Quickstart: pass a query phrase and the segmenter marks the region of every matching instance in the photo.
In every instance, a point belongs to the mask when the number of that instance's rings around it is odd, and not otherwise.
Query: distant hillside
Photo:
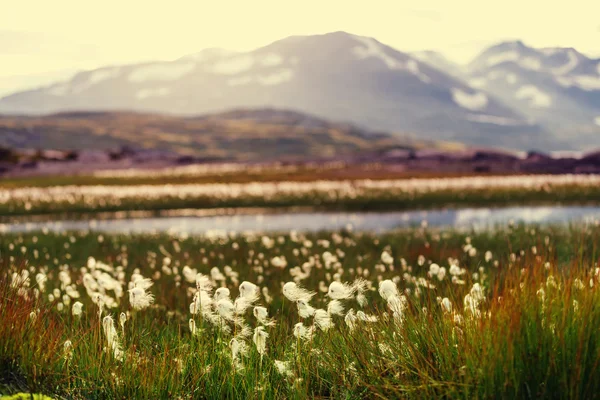
[[[534,122],[543,126],[557,138],[561,138],[573,149],[589,149],[600,146],[600,59],[591,59],[572,48],[535,48],[528,46],[521,41],[509,41],[492,46],[483,52],[467,66],[465,73],[470,85],[491,94],[502,101],[507,105],[524,113]]]
[[[439,69],[430,65],[431,54],[426,63],[414,56],[394,49],[372,38],[340,32],[321,35],[288,37],[249,52],[235,53],[212,49],[171,61],[105,67],[76,74],[73,78],[33,90],[21,91],[0,99],[0,113],[45,114],[74,110],[108,111],[119,110],[166,113],[188,116],[240,108],[259,108],[272,107],[297,110],[331,120],[343,120],[373,129],[394,132],[410,132],[431,140],[455,141],[472,145],[508,147],[514,149],[527,149],[543,146],[542,150],[558,150],[568,148],[569,142],[549,135],[518,108],[513,109],[489,93],[471,87],[463,80],[445,71]]]
[[[372,153],[394,148],[416,149],[425,147],[446,148],[453,145],[422,141],[406,137],[366,131],[350,124],[331,122],[305,114],[292,111],[268,109],[246,109],[191,118],[156,114],[143,114],[128,112],[79,112],[63,113],[46,116],[0,116],[0,146],[19,149],[100,150],[109,150],[126,146],[138,149],[151,149],[214,160],[258,161],[267,160],[296,160],[336,158],[363,153]]]

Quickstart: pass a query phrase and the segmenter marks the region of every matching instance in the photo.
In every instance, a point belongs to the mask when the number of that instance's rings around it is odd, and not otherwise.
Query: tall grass
[[[163,210],[231,208],[281,208],[306,207],[322,210],[339,210],[358,211],[405,210],[414,209],[416,204],[421,209],[429,209],[460,206],[500,206],[534,204],[600,204],[600,177],[595,175],[529,175],[525,176],[480,176],[447,178],[374,180],[368,179],[345,180],[252,182],[238,183],[182,183],[163,185],[73,185],[65,186],[0,188],[0,216],[11,217],[21,215],[64,213],[69,214],[126,211],[143,211],[154,212]]]
[[[600,391],[600,287],[596,244],[600,228],[594,226],[565,228],[520,226],[469,235],[460,232],[419,230],[375,236],[345,232],[312,235],[288,234],[270,237],[251,236],[188,238],[165,236],[111,236],[88,233],[7,235],[0,238],[0,339],[0,393],[29,391],[69,398],[549,398],[595,398]],[[214,282],[229,288],[234,299],[240,282],[247,280],[269,290],[260,300],[277,324],[268,328],[267,353],[261,357],[251,339],[223,331],[199,315],[191,315],[189,309],[195,287],[182,272],[185,265],[210,276],[213,266],[225,275],[225,282]],[[368,302],[362,309],[355,298],[343,300],[346,313],[351,309],[377,317],[377,322],[355,321],[352,327],[341,316],[332,315],[334,327],[304,340],[293,336],[294,325],[301,321],[296,306],[282,295],[281,284],[291,281],[304,263],[312,264],[300,285],[319,292],[310,303],[316,308],[327,308],[326,288],[333,281],[352,282],[361,276],[373,284],[366,294]],[[154,305],[144,310],[132,310],[126,295],[121,298],[106,290],[106,295],[118,300],[115,308],[104,308],[102,316],[84,288],[84,274],[103,269],[127,286],[135,269],[153,280]],[[120,312],[130,313],[120,338],[125,357],[120,362],[109,349],[100,319],[111,314],[117,321]],[[392,279],[407,302],[399,318],[377,291],[378,281]],[[80,297],[64,305],[65,288],[58,276],[59,271],[67,271]],[[230,341],[234,336],[248,345],[248,353],[234,361]],[[439,280],[433,262],[449,271],[451,264],[464,271],[460,276],[449,273]],[[71,305],[77,299],[84,305],[81,317],[71,315]],[[250,310],[244,314],[244,322],[254,328],[259,325]],[[188,319],[193,318],[199,333],[192,336]],[[453,310],[442,308],[441,298],[448,298]],[[285,257],[286,267],[282,267],[275,257]],[[303,324],[310,328],[314,320],[308,317]],[[48,297],[58,288],[62,296]],[[35,278],[40,272],[48,281]],[[66,340],[73,344],[65,350]]]

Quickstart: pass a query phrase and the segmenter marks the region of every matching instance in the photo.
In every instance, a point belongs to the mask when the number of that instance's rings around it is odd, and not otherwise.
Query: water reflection
[[[0,230],[7,232],[22,232],[46,229],[53,231],[90,230],[117,233],[154,233],[159,232],[200,234],[210,232],[214,233],[241,232],[283,232],[292,230],[310,232],[326,230],[337,230],[350,227],[356,231],[368,231],[379,232],[426,224],[431,227],[447,227],[483,229],[510,222],[545,223],[590,222],[600,220],[600,207],[569,207],[537,206],[539,207],[479,208],[448,210],[364,213],[335,212],[331,213],[317,212],[283,213],[254,215],[188,216],[141,218],[120,218],[84,221],[68,220],[37,222],[19,222],[1,225]]]

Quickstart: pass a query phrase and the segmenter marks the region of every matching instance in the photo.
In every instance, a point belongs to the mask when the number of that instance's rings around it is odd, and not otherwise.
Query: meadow
[[[34,392],[57,398],[259,398],[263,399],[344,398],[596,398],[600,392],[600,270],[598,264],[599,224],[561,226],[509,225],[478,232],[418,228],[377,235],[347,231],[306,234],[291,232],[274,235],[243,234],[222,236],[110,235],[91,232],[4,234],[0,239],[0,393]]]
[[[598,204],[600,200],[600,175],[534,175],[433,177],[381,179],[327,179],[307,181],[297,175],[292,175],[293,179],[285,179],[284,175],[278,175],[271,180],[240,182],[217,181],[200,183],[185,183],[186,179],[196,179],[199,175],[195,172],[189,175],[181,171],[152,178],[144,177],[152,181],[137,181],[141,177],[132,173],[97,177],[108,181],[91,181],[86,184],[68,184],[68,180],[53,186],[11,186],[22,181],[9,182],[0,187],[0,216],[9,217],[28,215],[67,214],[87,214],[101,212],[134,211],[158,212],[166,210],[187,209],[253,208],[287,209],[301,207],[307,207],[317,210],[356,211],[424,209],[467,206],[496,206],[537,204]],[[235,169],[228,172],[227,176],[236,174]],[[209,174],[211,180],[217,176]]]

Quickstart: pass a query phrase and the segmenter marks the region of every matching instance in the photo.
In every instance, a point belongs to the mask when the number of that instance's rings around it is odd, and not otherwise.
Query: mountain
[[[76,74],[77,70],[70,70],[59,70],[42,73],[25,75],[13,75],[0,77],[0,97],[8,95],[12,93],[46,86],[54,82],[71,78]]]
[[[450,144],[428,142],[409,137],[394,137],[381,133],[366,131],[349,124],[331,122],[309,115],[292,111],[275,109],[242,109],[222,113],[193,117],[125,112],[73,112],[35,117],[9,116],[0,117],[0,147],[22,149],[95,150],[111,150],[122,147],[162,151],[206,159],[247,161],[268,160],[296,160],[338,158],[359,153],[370,153],[400,148],[415,149],[423,147],[445,149],[458,147]]]
[[[527,46],[521,41],[511,41],[494,45],[483,52],[466,67],[465,74],[470,85],[495,96],[514,109],[518,109],[530,117],[532,122],[543,126],[557,138],[570,141],[573,148],[582,148],[600,145],[600,59],[591,59],[572,48],[544,48],[538,49]]]
[[[458,141],[470,144],[516,148],[529,148],[533,142],[548,150],[564,148],[565,144],[548,135],[540,126],[531,123],[525,115],[485,92],[477,89],[409,54],[398,51],[371,38],[339,32],[321,35],[289,37],[250,52],[234,53],[218,49],[212,49],[171,61],[107,67],[79,73],[71,79],[39,89],[21,92],[0,99],[0,113],[19,114],[44,114],[77,110],[103,111],[116,110],[169,113],[187,116],[239,108],[256,108],[273,107],[291,109],[328,119],[346,121],[375,130],[415,134],[425,139]]]
[[[442,53],[435,51],[427,50],[423,51],[409,53],[414,57],[420,61],[429,65],[454,77],[462,80],[465,78],[464,74],[464,70],[461,65],[457,64],[445,57]]]

